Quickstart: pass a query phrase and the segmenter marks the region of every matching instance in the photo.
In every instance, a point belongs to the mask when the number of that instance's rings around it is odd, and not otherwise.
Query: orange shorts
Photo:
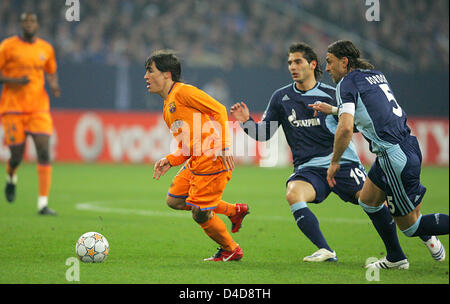
[[[37,113],[17,114],[5,114],[1,115],[1,119],[4,131],[4,141],[6,145],[18,145],[24,143],[28,134],[38,134],[51,135],[53,131],[53,126],[52,119],[50,113],[46,112],[35,112]]]
[[[210,175],[195,175],[187,168],[184,165],[174,178],[168,192],[169,196],[177,198],[184,198],[187,204],[198,207],[202,210],[215,209],[222,196],[226,185],[231,178],[232,170]]]

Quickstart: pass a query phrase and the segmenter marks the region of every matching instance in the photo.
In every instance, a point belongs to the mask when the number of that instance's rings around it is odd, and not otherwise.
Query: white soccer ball
[[[104,261],[107,257],[109,253],[109,244],[106,238],[101,234],[97,232],[87,232],[82,235],[78,240],[75,247],[76,253],[78,257],[82,262],[89,263],[100,263]]]

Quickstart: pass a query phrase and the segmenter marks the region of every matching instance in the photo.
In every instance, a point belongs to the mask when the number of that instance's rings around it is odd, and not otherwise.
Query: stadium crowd
[[[266,1],[236,0],[197,0],[187,1],[165,0],[98,0],[80,1],[80,22],[68,22],[65,18],[66,7],[61,0],[38,1],[30,0],[0,1],[0,39],[19,33],[18,23],[20,13],[24,11],[37,11],[40,21],[40,36],[53,42],[59,59],[70,62],[85,62],[115,64],[126,61],[142,65],[151,50],[162,48],[176,49],[188,65],[216,67],[227,69],[237,66],[244,67],[267,66],[274,68],[284,67],[287,47],[293,41],[305,41],[321,52],[325,52],[327,45],[334,40],[324,29],[307,23],[297,16],[298,11],[303,10],[339,28],[356,33],[365,39],[371,40],[412,63],[418,69],[426,71],[448,69],[449,45],[448,0],[431,1],[411,0],[381,2],[380,22],[368,22],[365,18],[365,13],[368,8],[363,1],[284,0],[277,3],[285,9],[276,9]],[[396,69],[380,56],[371,56],[364,55],[382,69]]]

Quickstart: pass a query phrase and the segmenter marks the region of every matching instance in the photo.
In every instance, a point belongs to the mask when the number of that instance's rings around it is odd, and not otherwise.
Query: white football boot
[[[445,260],[446,254],[445,249],[441,242],[440,241],[436,236],[432,236],[428,241],[424,242],[424,243],[427,247],[431,255],[436,261],[441,262]]]
[[[317,251],[311,255],[309,256],[304,257],[303,261],[308,262],[335,262],[337,261],[337,257],[335,251],[331,252],[324,248],[322,248]]]
[[[377,261],[366,265],[365,268],[369,268],[388,269],[409,269],[409,263],[407,259],[405,259],[395,262],[391,262],[386,259],[386,257],[383,257]]]

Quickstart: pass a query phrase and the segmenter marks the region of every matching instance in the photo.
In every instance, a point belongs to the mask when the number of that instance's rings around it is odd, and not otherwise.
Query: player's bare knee
[[[384,196],[371,195],[367,195],[369,194],[362,191],[361,191],[360,195],[359,193],[358,201],[365,204],[366,205],[374,207],[379,206],[386,201]]]
[[[172,196],[167,196],[166,201],[167,205],[171,208],[177,210],[183,210],[186,204],[185,203],[184,199],[176,198],[170,197]]]
[[[287,191],[286,195],[286,199],[289,204],[290,205],[291,205],[295,203],[300,200],[297,200],[297,196],[292,193],[291,191]]]
[[[286,194],[286,199],[290,205],[300,202],[310,202],[315,200],[316,194],[315,190],[309,182],[301,180],[295,180],[287,183]]]
[[[294,190],[288,189],[286,193],[286,199],[290,206],[296,203],[301,201],[305,202],[308,201],[305,196],[300,193],[299,192]]]
[[[212,212],[209,210],[203,211],[199,209],[201,208],[194,207],[192,210],[192,216],[194,220],[195,221],[200,224],[203,223],[207,222],[212,216]]]
[[[169,207],[173,209],[179,210],[177,209],[179,209],[175,203],[174,205],[174,203],[169,197],[168,199],[167,197],[166,202],[168,206]]]

